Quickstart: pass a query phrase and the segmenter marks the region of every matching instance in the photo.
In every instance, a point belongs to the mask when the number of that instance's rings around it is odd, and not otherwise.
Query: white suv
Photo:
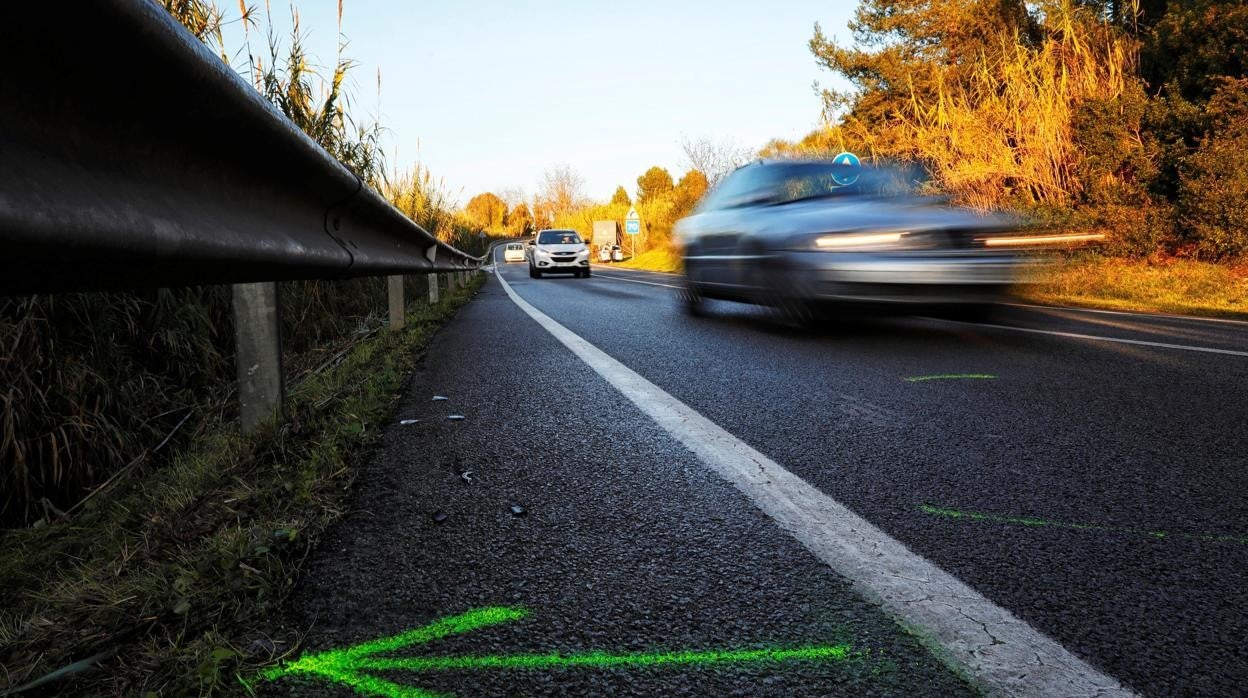
[[[528,257],[530,278],[540,278],[545,273],[570,273],[577,277],[589,277],[591,273],[589,262],[589,248],[575,230],[543,230],[538,232],[533,243],[529,246]]]

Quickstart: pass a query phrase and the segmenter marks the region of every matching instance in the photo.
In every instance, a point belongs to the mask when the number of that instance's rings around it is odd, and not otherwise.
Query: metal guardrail
[[[94,0],[67,8],[55,3],[2,3],[0,25],[6,29],[0,52],[5,66],[0,87],[0,294],[309,279],[475,269],[485,262],[441,242],[398,211],[293,124],[160,7],[149,0]]]

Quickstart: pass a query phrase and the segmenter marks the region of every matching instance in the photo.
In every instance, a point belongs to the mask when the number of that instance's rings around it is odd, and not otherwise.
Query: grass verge
[[[0,570],[0,689],[18,686],[60,670],[64,675],[47,689],[62,695],[203,695],[241,687],[236,678],[272,663],[295,645],[297,638],[267,636],[265,621],[292,586],[307,555],[326,526],[340,515],[357,468],[392,410],[396,396],[435,330],[469,299],[483,281],[480,277],[434,306],[418,305],[403,331],[379,333],[357,343],[290,391],[286,421],[247,437],[226,426],[188,446],[165,467],[132,476],[67,520],[3,533]],[[63,671],[89,657],[80,670]]]
[[[1076,306],[1116,310],[1248,319],[1248,265],[1226,265],[1183,259],[1133,260],[1089,254],[1076,254],[1043,273],[1038,283],[1022,292],[1024,298],[1037,303]]]
[[[679,273],[683,271],[683,266],[680,253],[674,248],[670,246],[664,246],[643,253],[613,265],[625,268],[662,272]]]

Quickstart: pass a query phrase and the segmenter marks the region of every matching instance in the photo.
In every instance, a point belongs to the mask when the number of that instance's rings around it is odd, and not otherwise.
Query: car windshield
[[[814,198],[852,196],[904,196],[917,194],[924,183],[923,172],[917,168],[893,167],[855,167],[827,162],[803,162],[766,166],[765,180],[769,191],[768,203],[780,204]]]
[[[579,244],[583,241],[575,231],[543,231],[538,238],[538,244],[548,245],[565,244]]]

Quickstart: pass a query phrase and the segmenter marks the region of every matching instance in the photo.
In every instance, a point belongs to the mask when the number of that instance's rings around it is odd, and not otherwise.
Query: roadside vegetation
[[[89,658],[101,665],[69,672],[54,685],[59,695],[181,695],[243,690],[239,678],[295,649],[299,636],[274,636],[266,620],[297,579],[301,563],[325,526],[340,516],[358,466],[391,413],[396,396],[435,330],[468,300],[482,281],[478,277],[469,287],[445,296],[438,305],[415,304],[406,328],[394,334],[377,324],[334,342],[324,363],[297,374],[282,424],[250,436],[240,435],[232,420],[220,420],[158,467],[148,465],[123,474],[112,486],[71,513],[4,534],[4,555],[0,557],[0,646],[4,680],[13,688]]]
[[[238,433],[230,288],[217,286],[102,293],[69,293],[0,299],[0,546],[0,692],[62,669],[74,676],[50,690],[62,695],[178,695],[208,693],[235,683],[235,671],[268,661],[298,639],[266,637],[263,621],[296,577],[298,565],[323,526],[340,512],[342,498],[419,349],[471,292],[445,293],[440,305],[415,304],[409,326],[395,335],[386,332],[386,283],[381,277],[338,281],[287,281],[280,285],[282,349],[291,398],[282,426],[247,438]],[[290,37],[276,37],[268,17],[243,4],[230,16],[207,0],[161,0],[166,9],[254,85],[275,107],[422,227],[469,253],[483,254],[491,241],[457,209],[442,182],[419,164],[404,172],[390,168],[381,148],[382,126],[357,116],[343,87],[353,63],[341,53],[323,74],[304,50],[297,14]],[[230,50],[222,43],[222,26],[242,22],[247,45]],[[428,277],[410,277],[409,297],[426,298]]]
[[[649,250],[615,265],[621,267],[642,270],[673,273],[683,273],[683,265],[681,257],[678,249],[670,245]]]
[[[1064,260],[1047,273],[1043,283],[1025,288],[1022,293],[1024,298],[1042,304],[1092,307],[1105,309],[1248,319],[1248,269],[1245,265],[1220,264],[1191,259],[1168,257],[1155,260],[1141,260],[1084,252]]]

